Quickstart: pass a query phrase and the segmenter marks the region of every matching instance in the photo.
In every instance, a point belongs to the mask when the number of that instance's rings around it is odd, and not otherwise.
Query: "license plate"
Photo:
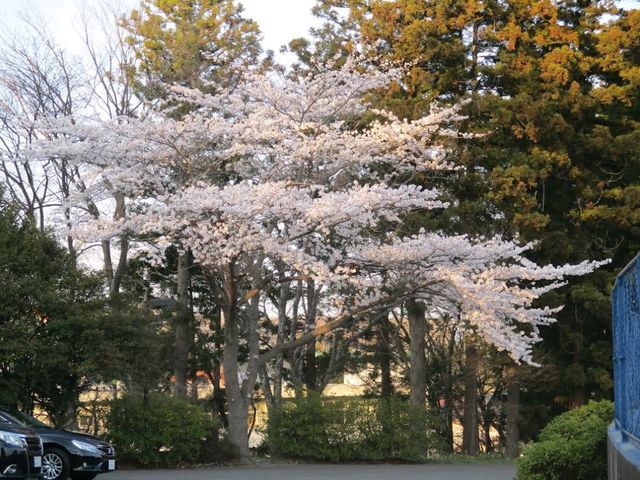
[[[108,460],[108,470],[115,470],[116,468],[116,464],[115,460]]]
[[[33,457],[33,464],[34,468],[40,468],[41,466],[41,458],[40,456],[37,456]]]

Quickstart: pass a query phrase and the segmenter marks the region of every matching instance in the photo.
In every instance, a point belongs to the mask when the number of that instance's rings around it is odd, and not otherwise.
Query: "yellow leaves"
[[[640,68],[637,64],[637,50],[640,43],[640,10],[632,10],[625,13],[619,20],[610,24],[599,33],[596,47],[599,54],[597,64],[602,72],[602,83],[594,92],[594,97],[603,102],[610,104],[618,101],[625,105],[631,105],[636,91],[640,86]],[[615,81],[618,77],[622,81]]]
[[[543,81],[549,84],[557,86],[563,86],[569,84],[573,79],[573,70],[577,68],[581,54],[573,50],[568,45],[564,45],[549,52],[540,60],[540,76]]]
[[[582,201],[584,205],[579,212],[578,217],[581,221],[593,223],[604,223],[613,224],[620,228],[628,228],[640,226],[640,186],[631,185],[629,186],[616,186],[608,189],[606,182],[598,182],[596,186],[598,190],[586,189]]]
[[[545,229],[549,225],[550,219],[548,215],[538,212],[532,212],[530,213],[518,213],[514,214],[513,221],[518,230],[541,231]]]
[[[128,42],[138,47],[138,56],[142,60],[144,69],[163,81],[172,82],[177,81],[194,86],[203,79],[205,72],[212,72],[211,66],[215,63],[215,74],[224,78],[230,70],[244,64],[255,62],[260,48],[258,39],[259,31],[256,23],[241,16],[242,8],[232,0],[144,0],[140,9],[132,12],[128,19],[123,19],[122,23],[130,33]]]
[[[583,177],[583,173],[581,169],[575,166],[569,169],[569,178],[572,180],[577,180],[582,178]]]
[[[536,126],[533,122],[528,122],[524,123],[514,124],[511,127],[512,131],[516,137],[516,138],[521,139],[528,138],[531,142],[536,143],[538,142],[538,130]]]
[[[640,66],[635,65],[626,69],[620,73],[622,79],[626,81],[631,85],[636,86],[640,85]]]
[[[549,175],[551,171],[558,170],[564,170],[570,167],[572,162],[568,154],[563,151],[554,151],[537,148],[533,148],[530,156],[532,165],[538,170],[540,171],[540,177],[544,179]]]
[[[507,50],[511,50],[512,51],[516,49],[517,41],[521,39],[527,42],[528,38],[528,34],[524,33],[520,26],[516,22],[513,18],[503,29],[496,34],[496,38],[505,42]]]
[[[537,203],[534,198],[530,195],[532,190],[534,190],[538,183],[537,173],[529,164],[512,166],[505,168],[496,168],[492,173],[492,188],[489,197],[494,200],[500,203],[511,201],[523,207],[527,210],[535,209]]]
[[[600,205],[593,205],[589,208],[586,208],[581,211],[580,218],[583,222],[594,223],[604,222],[614,224],[622,228],[627,228],[640,225],[640,209],[623,208],[618,206]]]

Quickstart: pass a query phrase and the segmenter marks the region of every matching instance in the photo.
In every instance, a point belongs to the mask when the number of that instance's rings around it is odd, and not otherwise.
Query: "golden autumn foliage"
[[[155,81],[174,82],[179,84],[200,87],[206,82],[227,82],[233,79],[239,69],[257,62],[261,49],[259,43],[260,35],[258,25],[253,21],[244,17],[241,5],[234,0],[144,0],[139,8],[131,12],[129,16],[122,19],[122,24],[130,33],[128,41],[137,47],[142,77],[151,83]]]
[[[608,358],[609,316],[593,313],[609,311],[605,302],[616,271],[640,249],[640,10],[621,11],[612,0],[424,0],[321,0],[325,12],[335,6],[347,7],[352,30],[381,56],[408,66],[405,78],[379,102],[401,116],[409,118],[428,108],[433,100],[448,102],[469,97],[467,129],[484,134],[471,143],[463,142],[455,150],[468,166],[468,171],[457,175],[459,215],[443,219],[444,228],[470,232],[487,231],[492,223],[498,232],[517,234],[525,240],[538,240],[537,258],[554,261],[595,257],[614,257],[611,269],[568,289],[563,302],[568,303],[564,320],[552,331],[548,361],[563,367],[558,372],[579,372],[574,375],[559,374],[552,384],[553,397],[574,404],[588,391],[606,394],[611,387]],[[504,214],[492,217],[482,214],[488,205]]]

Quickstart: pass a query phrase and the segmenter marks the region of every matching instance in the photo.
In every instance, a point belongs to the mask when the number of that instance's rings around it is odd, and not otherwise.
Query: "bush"
[[[542,431],[538,442],[532,444],[525,448],[523,455],[518,461],[518,480],[603,480],[607,478],[607,428],[613,418],[613,404],[607,401],[591,402],[585,406],[562,414],[547,425]]]
[[[271,415],[268,439],[272,453],[281,456],[335,462],[360,460],[371,461],[396,460],[417,462],[426,460],[429,454],[442,450],[442,441],[437,437],[435,420],[422,410],[401,399],[369,399],[324,401],[317,396],[287,404]]]
[[[203,409],[186,401],[171,397],[158,395],[152,395],[148,397],[146,404],[141,396],[130,395],[112,402],[111,409],[107,417],[107,426],[110,439],[116,447],[119,459],[122,462],[144,467],[173,466],[196,463],[200,459],[203,446],[214,427],[214,422],[211,416]]]

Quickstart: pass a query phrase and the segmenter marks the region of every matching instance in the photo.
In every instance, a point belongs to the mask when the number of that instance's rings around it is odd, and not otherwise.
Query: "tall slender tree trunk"
[[[303,398],[304,394],[302,367],[303,365],[304,347],[299,347],[289,354],[289,360],[291,371],[291,377],[296,398],[299,400]],[[289,339],[289,341],[295,341],[298,334],[298,329],[299,309],[303,293],[303,285],[301,280],[298,280],[292,308],[291,329]]]
[[[178,313],[176,317],[175,334],[175,358],[174,363],[175,391],[176,395],[185,398],[187,397],[188,354],[191,342],[189,337],[191,318],[191,311],[189,290],[190,284],[190,251],[185,251],[179,255],[177,270],[177,291]]]
[[[276,408],[275,398],[272,390],[271,383],[266,367],[267,366],[262,365],[259,370],[259,376],[262,386],[262,388],[267,409],[268,418],[272,418],[271,415]]]
[[[108,281],[110,287],[113,277],[113,265],[111,253],[111,239],[106,239],[101,241],[101,246],[103,254],[103,267],[105,275]]]
[[[211,436],[214,446],[219,444],[220,436],[220,427],[227,427],[227,421],[221,387],[221,364],[219,359],[219,355],[222,350],[221,345],[220,336],[222,332],[221,327],[221,312],[219,306],[217,306],[212,317],[210,325],[214,333],[214,344],[216,355],[213,360],[212,365],[212,369],[207,374],[212,386],[212,413],[217,420],[213,425]],[[217,291],[217,285],[209,279],[213,289]]]
[[[304,381],[308,391],[316,390],[318,386],[316,356],[316,342],[311,340],[304,348]],[[316,297],[315,284],[314,280],[307,281],[307,312],[304,329],[304,334],[308,333],[314,329],[316,324],[317,301]]]
[[[446,443],[446,452],[453,453],[454,438],[453,427],[454,412],[453,405],[454,401],[453,384],[453,360],[456,340],[455,337],[455,330],[451,332],[451,336],[449,340],[447,353],[445,378],[444,395],[444,416],[445,420],[444,431],[444,435]]]
[[[414,405],[424,408],[426,400],[426,375],[425,342],[426,325],[425,316],[425,307],[423,303],[413,300],[409,300],[406,305],[409,325],[410,345],[410,366],[409,370],[410,382],[410,402]]]
[[[520,401],[520,387],[517,372],[517,367],[514,365],[508,367],[506,372],[507,386],[506,424],[506,450],[508,455],[512,458],[517,458],[519,454],[519,443],[520,439],[518,426]]]
[[[483,435],[484,453],[489,454],[493,452],[493,443],[491,437],[491,416],[490,405],[486,405],[482,413],[482,429]]]
[[[287,305],[290,293],[290,288],[288,284],[282,284],[278,300],[278,322],[276,343],[279,345],[285,342],[286,328],[288,323],[287,312]],[[276,357],[274,368],[273,387],[273,403],[275,407],[281,405],[283,379],[284,357],[283,352],[279,352]],[[284,276],[284,270],[281,270],[281,275]]]
[[[479,444],[478,419],[477,408],[477,393],[478,353],[476,347],[471,339],[467,338],[465,347],[464,388],[463,433],[463,453],[474,456],[478,454]]]
[[[213,361],[213,370],[211,376],[213,392],[212,394],[213,400],[213,406],[217,416],[220,418],[222,425],[227,426],[227,421],[222,388],[222,375],[221,352],[223,351],[221,339],[222,333],[222,312],[219,306],[218,306],[214,315],[213,322],[213,326],[215,337],[214,343],[216,355]]]
[[[120,235],[120,248],[118,260],[114,270],[111,265],[112,273],[110,288],[110,293],[112,297],[120,292],[121,285],[125,274],[128,262],[129,241],[125,233]],[[126,203],[124,194],[120,193],[115,194],[116,205],[114,215],[114,220],[119,220],[125,218],[126,214]]]
[[[388,317],[385,315],[380,320],[378,327],[378,352],[381,377],[381,396],[384,398],[390,397],[393,393],[393,386],[391,374],[391,356],[389,332],[390,326]]]

